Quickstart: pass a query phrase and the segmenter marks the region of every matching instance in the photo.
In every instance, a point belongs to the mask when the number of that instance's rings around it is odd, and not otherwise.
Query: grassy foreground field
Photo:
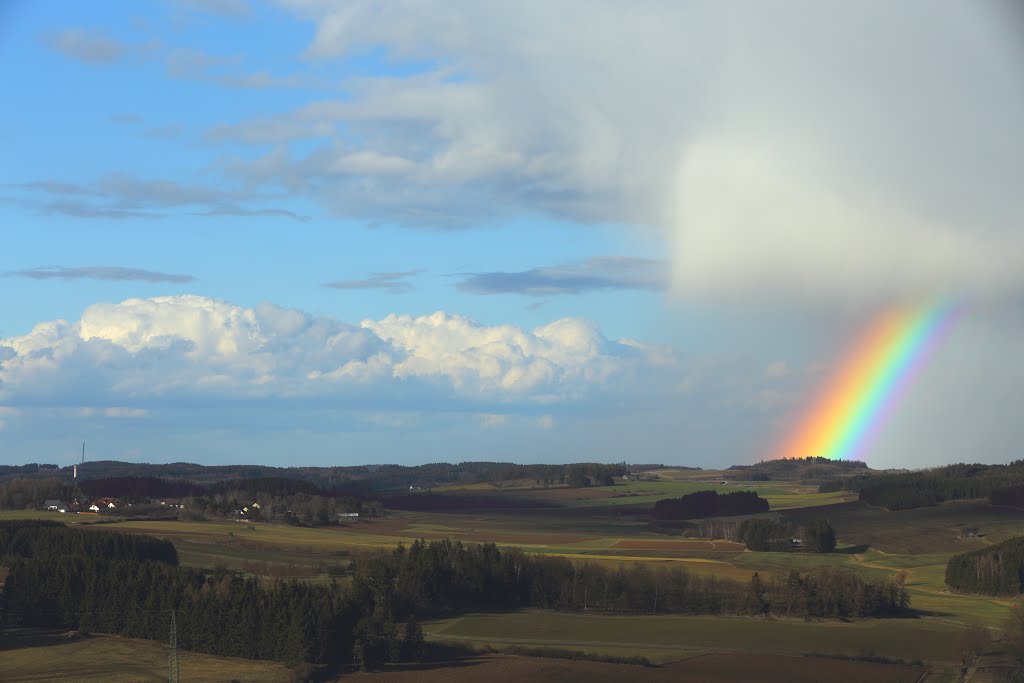
[[[655,668],[626,665],[529,657],[494,655],[480,656],[446,666],[426,666],[407,669],[346,676],[344,680],[404,683],[413,682],[474,683],[481,680],[490,683],[519,683],[523,681],[547,683],[618,683],[622,681],[638,681],[663,683],[744,683],[755,680],[784,681],[788,683],[818,683],[823,680],[832,683],[913,683],[922,677],[923,667],[816,658],[767,655],[707,654]]]
[[[6,628],[0,631],[0,680],[7,682],[24,681],[166,681],[168,676],[168,651],[165,643],[101,635],[85,637],[69,635],[54,630]],[[218,682],[236,680],[259,682],[289,681],[290,672],[278,663],[219,657],[198,653],[179,651],[179,667],[181,681]]]
[[[542,611],[521,611],[507,614],[474,614],[425,623],[425,631],[432,639],[484,643],[511,643],[535,646],[567,647],[573,645],[590,646],[600,652],[602,647],[628,649],[635,655],[665,661],[673,651],[684,657],[700,652],[742,652],[764,654],[799,655],[809,653],[852,656],[869,655],[901,660],[951,664],[959,659],[957,643],[963,628],[936,620],[908,619],[871,619],[846,623],[835,621],[768,620],[742,617],[692,616],[618,616],[573,614]]]

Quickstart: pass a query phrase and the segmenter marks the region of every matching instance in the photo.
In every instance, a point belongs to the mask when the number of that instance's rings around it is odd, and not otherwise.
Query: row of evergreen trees
[[[749,586],[738,581],[696,576],[680,568],[649,567],[643,564],[614,568],[594,563],[579,563],[555,556],[531,555],[517,549],[499,549],[493,544],[465,545],[455,540],[418,541],[408,548],[400,546],[393,553],[361,560],[356,567],[352,588],[361,597],[360,602],[382,607],[397,620],[412,614],[424,616],[468,609],[507,609],[520,607],[656,614],[738,614],[750,611]],[[764,602],[757,611],[813,617],[848,616],[880,616],[909,607],[903,575],[873,582],[847,570],[823,569],[804,573],[793,571],[783,580],[758,581],[764,589]]]
[[[721,495],[713,489],[686,494],[679,498],[661,499],[654,504],[653,515],[657,520],[679,520],[718,516],[726,516],[761,513],[769,511],[769,502],[751,491],[736,491]]]

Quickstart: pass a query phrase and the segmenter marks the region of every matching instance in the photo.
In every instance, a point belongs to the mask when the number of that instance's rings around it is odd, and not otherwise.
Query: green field
[[[72,523],[82,520],[81,516],[64,513],[60,513],[53,511],[29,509],[27,510],[4,510],[0,509],[0,519],[7,520],[28,520],[41,519],[52,520],[67,523]]]
[[[740,491],[754,491],[767,500],[773,509],[786,509],[811,505],[825,505],[852,500],[849,492],[816,493],[816,487],[796,486],[782,482],[726,482],[720,477],[709,477],[709,473],[680,470],[666,470],[660,472],[658,481],[618,481],[615,486],[574,488],[559,486],[544,487],[531,485],[509,486],[497,486],[493,484],[472,484],[441,487],[433,491],[470,494],[476,497],[513,498],[570,507],[599,507],[627,505],[651,505],[659,499],[675,497],[702,490],[711,490],[721,493]]]
[[[347,676],[344,680],[404,683],[476,683],[481,680],[490,683],[617,683],[621,681],[659,683],[748,683],[752,681],[784,681],[788,683],[866,683],[916,683],[922,680],[925,667],[816,657],[733,653],[708,653],[654,667],[496,654],[487,654],[464,658],[450,666],[390,667],[385,671]],[[928,683],[952,681],[957,679],[933,678],[929,671]]]
[[[83,636],[42,629],[5,628],[0,631],[0,680],[11,682],[20,681],[166,681],[168,677],[168,651],[166,643],[109,636]],[[199,653],[179,651],[180,680],[185,681],[221,681],[240,680],[256,682],[289,681],[290,672],[279,663],[220,657]]]

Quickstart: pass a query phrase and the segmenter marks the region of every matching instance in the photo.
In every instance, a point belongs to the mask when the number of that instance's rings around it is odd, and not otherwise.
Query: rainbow
[[[824,457],[835,460],[859,459],[889,412],[952,320],[952,307],[944,302],[935,302],[925,306],[891,309],[878,316],[854,346],[834,376],[827,382],[821,395],[799,427],[785,442],[775,457]]]

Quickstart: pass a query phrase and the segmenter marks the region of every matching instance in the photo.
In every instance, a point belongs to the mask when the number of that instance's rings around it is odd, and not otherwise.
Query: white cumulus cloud
[[[582,399],[628,378],[652,363],[638,347],[607,340],[593,324],[578,319],[563,319],[530,331],[511,325],[486,326],[464,317],[443,312],[427,316],[392,315],[356,325],[266,303],[250,308],[195,295],[181,295],[90,305],[77,322],[53,321],[38,324],[25,336],[0,339],[0,401],[9,405],[24,403],[118,406],[104,409],[109,417],[142,417],[151,402],[178,397],[343,399],[349,401],[366,398],[385,403],[414,395],[428,404],[432,398],[470,406],[475,402],[529,405]]]

